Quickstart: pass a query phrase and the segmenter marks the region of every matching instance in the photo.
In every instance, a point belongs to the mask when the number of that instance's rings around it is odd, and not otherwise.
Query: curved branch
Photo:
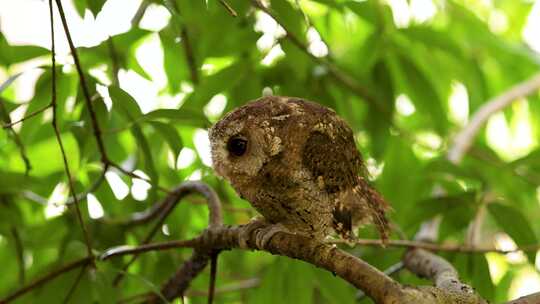
[[[428,278],[434,282],[435,286],[452,292],[462,293],[474,295],[474,291],[470,286],[463,284],[459,281],[458,274],[456,270],[451,264],[441,257],[422,249],[412,249],[406,253],[403,260],[406,268],[421,277]]]
[[[181,199],[190,194],[198,193],[204,196],[207,201],[209,209],[209,215],[210,225],[213,226],[221,225],[222,213],[221,203],[215,191],[207,185],[199,181],[186,181],[170,192],[162,201],[143,211],[132,214],[129,218],[118,220],[110,219],[106,220],[120,225],[133,226],[145,224],[157,217],[161,219],[166,218],[179,203]]]
[[[260,250],[301,260],[330,271],[363,291],[377,303],[439,304],[462,303],[460,304],[486,303],[469,289],[459,290],[453,288],[447,289],[447,284],[454,286],[451,280],[456,276],[452,266],[441,258],[420,249],[416,249],[410,252],[407,258],[408,268],[417,270],[417,273],[435,279],[437,286],[433,287],[428,286],[418,288],[403,286],[369,264],[362,260],[340,249],[333,245],[321,243],[311,238],[300,235],[278,232],[261,248],[256,246],[264,236],[264,230],[251,229],[247,226],[223,227],[207,230],[195,239],[154,244],[133,248],[119,249],[106,253],[107,258],[142,252],[182,247],[195,247],[194,257],[197,252],[204,253],[213,250],[225,250],[235,248],[241,248],[240,239],[248,237],[247,242],[241,242],[251,250]],[[199,260],[185,264],[183,276],[174,276],[181,281],[174,281],[186,288],[191,280],[195,277],[193,274],[202,270],[208,261],[208,257],[204,260]],[[175,288],[178,295],[183,293],[186,289],[178,290],[178,284]],[[146,303],[155,303],[151,296]],[[166,285],[161,291],[166,294]],[[428,267],[422,268],[427,263]]]
[[[174,190],[168,194],[162,202],[140,213],[136,213],[130,218],[122,223],[127,226],[145,223],[157,217],[157,222],[143,241],[142,244],[148,244],[155,234],[160,228],[167,217],[178,204],[183,197],[193,193],[198,193],[202,195],[206,198],[209,210],[209,228],[216,228],[222,226],[222,211],[221,202],[215,191],[206,184],[199,181],[188,181],[183,183]],[[137,259],[136,253],[129,262],[124,265],[123,271],[126,271],[133,262]],[[114,279],[114,285],[118,285],[124,275],[120,274]]]
[[[508,90],[488,101],[475,113],[469,123],[455,136],[453,145],[450,148],[447,157],[452,163],[457,164],[462,160],[465,154],[471,146],[475,136],[491,115],[501,110],[512,103],[514,101],[529,95],[537,91],[540,87],[540,73],[537,73],[527,80],[512,87]]]
[[[384,304],[384,298],[391,297],[397,299],[401,296],[401,285],[366,262],[343,251],[332,245],[317,242],[308,237],[279,232],[274,235],[262,249],[255,246],[257,239],[263,237],[258,230],[250,230],[248,226],[236,226],[234,227],[220,227],[207,230],[198,237],[191,240],[160,243],[132,248],[109,250],[101,256],[107,259],[114,256],[121,256],[136,253],[182,247],[195,247],[196,251],[205,252],[212,250],[225,250],[235,248],[240,248],[240,238],[246,236],[246,230],[249,234],[247,244],[250,250],[263,250],[275,254],[282,255],[308,262],[330,271],[346,280],[355,286],[363,290],[371,297]],[[190,281],[195,277],[189,276]]]
[[[515,300],[510,301],[505,304],[536,304],[540,303],[540,292],[539,292],[537,293],[536,293],[521,297]]]

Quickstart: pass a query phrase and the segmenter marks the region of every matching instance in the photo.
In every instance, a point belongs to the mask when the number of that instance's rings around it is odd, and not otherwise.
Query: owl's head
[[[283,143],[272,121],[276,113],[286,111],[288,107],[283,97],[269,96],[254,101],[234,110],[226,115],[210,129],[209,134],[213,166],[217,173],[231,182],[235,187],[247,183],[256,176],[264,164],[272,157],[280,153],[283,148]]]

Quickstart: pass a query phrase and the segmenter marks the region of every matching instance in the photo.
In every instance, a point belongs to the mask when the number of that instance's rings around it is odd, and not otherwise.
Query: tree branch
[[[144,15],[148,7],[150,6],[151,2],[147,0],[143,0],[139,6],[136,12],[131,21],[131,26],[134,27],[138,26]]]
[[[11,135],[15,143],[19,149],[20,156],[23,161],[25,165],[25,173],[27,176],[32,168],[29,158],[26,153],[26,149],[20,138],[18,133],[13,129],[13,125],[10,120],[9,114],[5,106],[2,98],[0,98],[0,117],[5,123],[2,127],[9,129]],[[21,74],[16,74],[19,75]]]
[[[25,281],[25,270],[24,253],[24,249],[20,236],[16,227],[12,225],[11,230],[11,231],[14,243],[15,251],[16,251],[17,261],[19,268],[19,282],[22,286],[23,285]]]
[[[222,212],[221,207],[221,203],[216,193],[207,185],[198,181],[188,181],[181,184],[175,189],[169,192],[167,196],[162,201],[143,211],[132,214],[129,218],[117,220],[113,219],[108,219],[109,222],[127,226],[134,226],[147,223],[159,216],[160,221],[168,216],[180,201],[184,197],[191,194],[196,193],[202,194],[206,199],[210,212],[210,225],[221,225]]]
[[[539,292],[537,293],[536,293],[521,297],[515,300],[510,301],[505,304],[536,304],[540,303],[540,292]]]
[[[437,286],[433,287],[426,286],[418,288],[403,286],[364,261],[347,253],[332,245],[321,243],[309,237],[279,232],[275,234],[263,248],[259,248],[255,245],[264,235],[264,231],[251,229],[247,226],[223,227],[205,230],[199,237],[190,240],[161,243],[126,249],[112,249],[114,252],[106,252],[102,257],[108,259],[114,256],[120,256],[137,252],[161,250],[179,247],[194,247],[196,251],[205,252],[212,250],[226,250],[234,248],[240,248],[240,239],[248,234],[247,249],[260,250],[301,260],[330,271],[363,291],[377,303],[437,303],[441,304],[460,303],[484,303],[481,298],[469,289],[457,290],[447,288],[448,280],[453,278],[452,266],[441,258],[420,249],[413,249],[405,259],[409,269],[415,270],[418,274],[434,278]],[[205,263],[183,265],[193,271],[195,266],[199,272]],[[194,277],[185,271],[183,279],[191,281]],[[153,296],[147,303],[153,303]],[[422,268],[427,263],[428,267]],[[429,272],[434,269],[438,271]]]
[[[436,298],[443,298],[447,299],[443,303],[488,303],[475,294],[474,289],[467,285],[460,282],[458,277],[458,273],[451,264],[441,257],[422,249],[413,249],[406,252],[404,259],[405,267],[418,276],[427,278],[434,282],[437,289],[429,288],[434,294]]]
[[[227,11],[231,16],[236,17],[238,16],[238,13],[224,0],[219,0],[219,1],[222,5]]]
[[[86,271],[87,265],[83,265],[80,269],[78,274],[67,293],[64,299],[63,304],[68,304],[72,296],[75,292],[83,277]]]
[[[191,43],[191,40],[186,25],[183,25],[181,31],[181,38],[184,44],[184,50],[186,58],[189,68],[192,82],[195,85],[199,83],[199,79],[197,63],[196,62]]]
[[[39,114],[40,114],[51,107],[51,104],[49,104],[27,115],[16,121],[7,123],[3,125],[3,128],[7,129],[12,127],[27,120],[36,116]]]
[[[382,113],[387,113],[388,111],[383,104],[379,103],[376,97],[372,94],[368,88],[357,83],[355,79],[342,71],[341,69],[329,61],[319,57],[314,56],[308,49],[308,48],[299,37],[295,36],[273,13],[258,0],[252,0],[253,6],[265,13],[273,19],[285,30],[287,39],[315,62],[327,68],[328,72],[338,84],[340,84],[365,100],[369,104]]]
[[[177,206],[181,199],[189,194],[198,193],[202,195],[206,198],[209,210],[209,228],[214,228],[222,226],[222,214],[221,203],[216,193],[207,185],[198,181],[189,181],[183,183],[173,191],[159,204],[157,204],[157,208],[152,207],[148,209],[148,211],[141,213],[137,213],[130,219],[123,224],[132,225],[136,223],[144,223],[152,219],[157,217],[157,222],[143,241],[142,244],[148,244],[155,234],[160,228],[165,220],[172,211]],[[126,271],[133,262],[138,258],[136,254],[125,264],[122,270]],[[114,280],[115,285],[119,284],[123,277],[120,273]],[[192,259],[196,257],[197,261],[199,257],[192,256]]]
[[[537,91],[540,87],[540,72],[525,81],[517,84],[501,94],[492,99],[487,101],[473,116],[468,124],[455,136],[454,141],[448,152],[447,157],[452,163],[456,164],[460,163],[472,144],[476,135],[491,115],[510,105],[514,101],[527,96]]]
[[[254,288],[260,286],[261,282],[260,278],[251,278],[253,279],[248,279],[241,281],[225,285],[215,290],[215,294],[219,294],[237,291]],[[207,297],[209,292],[200,290],[187,290],[185,295],[191,297],[198,296]]]
[[[505,254],[522,251],[525,252],[540,250],[540,244],[529,245],[514,249],[507,250],[503,250],[492,247],[483,247],[455,244],[439,244],[420,241],[398,240],[389,240],[385,242],[379,239],[357,239],[353,241],[354,245],[383,247],[382,246],[390,247],[413,248],[425,249],[430,251],[443,252],[472,253],[487,253],[491,252]],[[350,244],[350,241],[342,240],[333,240],[326,243],[332,244]]]
[[[51,106],[53,111],[52,124],[62,157],[65,170],[68,180],[69,189],[74,201],[75,210],[76,216],[82,231],[87,250],[88,257],[93,258],[92,246],[89,232],[86,227],[81,213],[78,199],[74,184],[73,178],[70,171],[67,157],[60,133],[57,121],[57,101],[56,78],[55,44],[54,37],[54,24],[53,5],[52,0],[49,0],[50,25],[51,37],[52,84],[51,89]],[[67,26],[61,5],[59,0],[57,1],[58,8],[68,36]],[[83,79],[81,79],[81,83],[83,83]],[[76,58],[75,53],[73,58]],[[78,62],[77,58],[76,62]]]
[[[64,11],[60,0],[55,0],[59,11],[62,23],[64,30],[70,49],[72,56],[74,60],[75,66],[78,73],[81,86],[84,97],[90,116],[90,118],[94,134],[101,157],[103,163],[107,163],[109,162],[104,143],[103,144],[102,133],[100,127],[98,123],[97,116],[92,103],[92,100],[86,80],[78,55],[77,51],[72,40],[71,36]]]
[[[50,272],[35,280],[31,283],[17,290],[11,294],[0,300],[0,304],[6,304],[16,299],[30,291],[51,281],[58,276],[70,271],[79,267],[85,266],[94,261],[88,257],[81,258],[83,259],[76,260]]]

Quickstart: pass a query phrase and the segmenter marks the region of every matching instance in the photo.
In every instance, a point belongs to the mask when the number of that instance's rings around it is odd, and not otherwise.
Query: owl
[[[291,232],[304,234],[317,239],[323,239],[335,232],[345,239],[350,239],[354,227],[367,222],[374,223],[384,241],[390,229],[384,212],[390,207],[366,179],[366,172],[361,155],[356,147],[352,131],[345,121],[332,110],[316,103],[293,97],[267,96],[248,103],[227,114],[209,130],[213,166],[217,174],[229,181],[240,197],[247,200],[269,223],[282,225]]]

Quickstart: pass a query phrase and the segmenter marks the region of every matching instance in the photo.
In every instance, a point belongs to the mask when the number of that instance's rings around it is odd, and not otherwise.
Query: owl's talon
[[[248,242],[251,238],[252,234],[255,233],[255,247],[259,249],[264,249],[268,243],[275,234],[279,232],[291,233],[285,226],[280,223],[276,224],[270,224],[267,220],[263,218],[259,217],[252,219],[249,223],[245,225],[245,229],[241,233],[239,237],[239,244],[240,248],[245,249],[251,248],[249,247]]]
[[[252,219],[251,218],[250,222],[245,225],[245,227],[240,234],[239,239],[239,244],[240,248],[245,249],[249,249],[248,242],[250,239],[252,233],[256,232],[258,230],[263,229],[271,224],[261,217],[257,217]]]
[[[264,249],[269,242],[276,233],[281,232],[287,233],[291,234],[291,233],[286,227],[279,223],[278,224],[274,224],[261,229],[257,231],[256,238],[256,244],[257,248],[262,249]]]

